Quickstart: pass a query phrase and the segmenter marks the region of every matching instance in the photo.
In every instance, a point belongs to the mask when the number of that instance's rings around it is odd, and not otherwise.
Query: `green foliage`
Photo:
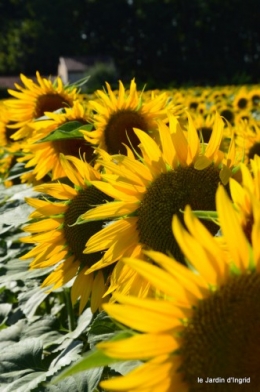
[[[83,138],[82,133],[79,131],[84,130],[90,131],[93,127],[94,126],[92,124],[84,125],[78,121],[71,121],[64,124],[63,124],[50,134],[46,137],[45,138],[40,140],[38,143],[57,140],[75,138]]]
[[[138,365],[137,361],[124,362],[110,359],[103,354],[95,350],[94,346],[99,342],[110,339],[122,339],[132,335],[132,331],[122,331],[120,325],[116,325],[104,312],[93,315],[88,307],[79,316],[77,305],[73,310],[70,300],[70,284],[51,293],[42,288],[41,283],[53,267],[29,270],[30,260],[22,261],[19,257],[31,249],[31,245],[26,243],[22,244],[18,239],[26,235],[21,229],[26,222],[32,210],[24,201],[25,197],[43,197],[40,193],[34,191],[32,187],[21,184],[6,188],[0,184],[0,232],[1,236],[0,243],[0,390],[7,392],[17,391],[22,392],[102,392],[98,386],[101,379],[129,371]],[[69,130],[73,131],[78,124],[70,125]],[[69,312],[73,312],[73,324],[72,326]]]
[[[90,67],[88,71],[88,75],[90,75],[90,79],[89,79],[87,84],[82,88],[82,92],[84,92],[91,93],[105,85],[105,82],[107,82],[111,85],[112,89],[113,87],[117,88],[117,73],[114,65],[112,64],[98,63],[92,67]]]
[[[0,73],[18,73],[35,74],[36,69],[45,74],[56,74],[59,56],[94,55],[108,55],[114,59],[121,78],[127,81],[134,76],[140,84],[148,81],[148,88],[160,88],[178,83],[230,83],[244,80],[258,83],[260,59],[259,47],[260,37],[259,21],[260,3],[254,0],[243,2],[236,0],[219,1],[215,0],[196,0],[192,1],[174,0],[135,0],[131,1],[123,0],[104,1],[100,0],[58,0],[54,2],[47,2],[43,0],[31,0],[24,2],[16,0],[7,0],[0,4]],[[96,80],[103,84],[103,79],[99,75]],[[99,69],[98,73],[105,75]]]

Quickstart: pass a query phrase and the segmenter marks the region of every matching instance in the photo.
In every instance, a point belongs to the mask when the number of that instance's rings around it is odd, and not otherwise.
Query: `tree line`
[[[121,78],[130,80],[134,75],[138,81],[146,83],[151,87],[162,87],[171,85],[193,83],[197,84],[210,83],[227,84],[243,82],[259,83],[260,55],[260,30],[259,26],[260,2],[253,0],[242,1],[238,0],[108,0],[56,0],[51,2],[44,0],[1,0],[0,5],[0,75],[10,75],[22,72],[28,75],[34,74],[37,69],[43,74],[55,74],[57,70],[58,58],[62,56],[91,55],[109,55],[114,59]]]

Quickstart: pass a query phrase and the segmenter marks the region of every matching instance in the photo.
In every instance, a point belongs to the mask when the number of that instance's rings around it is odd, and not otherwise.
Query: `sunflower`
[[[260,89],[258,85],[257,86],[253,86],[248,92],[248,98],[251,102],[253,109],[258,109],[260,106]]]
[[[221,116],[226,119],[229,123],[233,125],[234,123],[235,118],[235,114],[231,105],[222,104],[217,106],[217,109]]]
[[[235,130],[236,134],[236,142],[237,148],[241,150],[245,157],[245,163],[249,163],[250,159],[254,159],[254,155],[260,155],[260,126],[258,122],[252,120],[249,122],[246,120],[241,120],[237,125]]]
[[[242,179],[241,184],[234,180],[235,179],[230,178],[230,190],[231,198],[233,202],[239,217],[240,225],[243,229],[246,235],[249,242],[251,243],[252,228],[254,224],[254,209],[260,207],[260,156],[255,155],[253,160],[250,161],[250,169],[243,163],[240,164],[240,167]]]
[[[22,242],[35,244],[35,247],[22,257],[22,260],[33,258],[29,268],[44,268],[54,266],[55,268],[43,282],[42,287],[50,287],[50,291],[59,288],[76,276],[71,291],[73,305],[80,296],[79,312],[82,311],[91,296],[91,308],[93,312],[99,307],[104,293],[107,289],[111,268],[105,268],[101,271],[85,275],[86,271],[102,256],[96,253],[86,255],[82,253],[86,242],[91,236],[101,229],[106,222],[102,221],[89,223],[83,228],[79,226],[72,226],[79,216],[94,205],[104,203],[112,199],[90,184],[91,180],[100,180],[100,173],[85,162],[74,157],[61,155],[60,160],[66,175],[74,186],[63,183],[50,183],[37,186],[35,190],[46,195],[43,199],[27,198],[27,203],[36,209],[30,216],[31,221],[23,230],[31,234],[22,238]]]
[[[103,175],[103,181],[93,183],[99,190],[112,197],[116,200],[92,209],[80,217],[78,224],[105,219],[114,219],[113,223],[96,234],[87,242],[84,253],[89,254],[96,252],[105,251],[101,260],[90,268],[89,272],[94,271],[102,266],[109,265],[126,255],[147,248],[174,255],[179,261],[184,262],[183,255],[171,232],[171,220],[175,213],[182,219],[182,211],[188,203],[196,210],[215,210],[215,193],[220,181],[226,185],[231,175],[235,157],[234,143],[232,139],[227,157],[219,149],[223,133],[224,123],[217,114],[209,144],[201,144],[198,134],[190,116],[188,131],[183,131],[175,116],[169,116],[169,127],[162,122],[159,122],[160,148],[151,137],[141,130],[135,129],[135,134],[139,137],[142,156],[141,161],[136,159],[130,151],[128,156],[120,155],[111,156],[105,152],[99,151],[103,158],[97,160],[109,173]],[[211,221],[204,222],[214,235],[218,230],[217,226]]]
[[[72,121],[76,121],[83,125],[88,124],[89,122],[89,111],[84,104],[78,101],[74,101],[72,107],[64,108],[63,112],[57,113],[45,112],[45,119],[43,120],[36,121],[32,124],[33,130],[32,137],[23,142],[23,150],[24,156],[18,160],[21,162],[26,162],[25,168],[29,168],[33,167],[32,173],[36,180],[40,180],[50,173],[52,180],[55,180],[66,175],[59,158],[61,153],[65,155],[71,155],[77,157],[81,155],[85,155],[85,159],[89,162],[93,159],[93,148],[85,141],[83,137],[56,140],[37,143],[40,140],[44,138],[59,127]],[[22,177],[22,181],[28,181],[27,177]]]
[[[82,132],[86,140],[111,154],[126,153],[126,149],[125,145],[137,148],[139,141],[133,129],[136,128],[143,130],[144,132],[153,134],[156,129],[156,119],[167,120],[167,112],[179,112],[181,109],[181,105],[174,105],[166,92],[157,96],[152,91],[148,100],[147,96],[143,100],[143,94],[137,92],[136,84],[133,78],[130,85],[130,89],[127,95],[123,83],[119,80],[119,89],[118,94],[112,91],[110,85],[106,83],[108,94],[100,90],[96,91],[97,99],[89,101],[89,105],[95,113],[93,119],[95,131],[88,132],[86,131]]]
[[[151,251],[147,253],[157,266],[133,258],[128,258],[123,261],[148,280],[158,289],[165,293],[165,299],[142,299],[118,294],[114,297],[120,304],[105,304],[104,309],[114,319],[135,330],[132,337],[115,342],[103,342],[96,346],[108,356],[122,360],[141,360],[145,362],[123,377],[117,377],[101,382],[101,387],[109,391],[140,392],[155,392],[232,391],[259,391],[260,379],[260,366],[259,362],[260,348],[260,308],[259,304],[260,286],[260,259],[259,246],[260,224],[260,206],[254,209],[254,223],[252,227],[252,239],[251,244],[239,223],[236,211],[221,185],[215,195],[221,230],[232,259],[228,259],[216,240],[192,213],[188,205],[185,210],[185,222],[189,232],[184,229],[175,215],[173,222],[173,232],[193,269],[188,269],[162,253]]]
[[[0,172],[1,176],[4,180],[4,185],[9,186],[14,185],[15,181],[6,180],[9,174],[10,169],[13,167],[16,162],[16,153],[21,150],[21,142],[14,142],[11,137],[14,131],[10,126],[11,124],[9,111],[5,103],[6,101],[0,102],[0,148],[1,146],[0,153]]]
[[[234,109],[235,111],[239,112],[239,111],[247,109],[247,110],[251,109],[252,105],[248,96],[248,92],[246,87],[244,86],[243,86],[236,92],[233,103]]]
[[[36,75],[37,83],[22,74],[19,76],[25,87],[15,84],[16,90],[8,90],[9,94],[16,98],[12,99],[8,99],[6,103],[10,112],[11,120],[16,123],[12,127],[19,130],[13,135],[13,139],[18,140],[30,136],[32,131],[30,124],[33,120],[43,116],[46,111],[52,112],[64,107],[72,106],[73,101],[77,99],[78,95],[77,89],[72,86],[65,87],[60,77],[57,77],[53,82],[49,79],[42,78],[37,70]]]

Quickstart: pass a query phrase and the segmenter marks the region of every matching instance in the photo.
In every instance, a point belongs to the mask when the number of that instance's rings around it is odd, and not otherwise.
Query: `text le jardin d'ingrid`
[[[198,377],[197,380],[198,383],[222,383],[235,384],[233,383],[241,384],[250,383],[250,377],[239,378],[231,377],[230,377],[226,379],[221,377],[214,378],[210,378],[208,377],[205,379]]]

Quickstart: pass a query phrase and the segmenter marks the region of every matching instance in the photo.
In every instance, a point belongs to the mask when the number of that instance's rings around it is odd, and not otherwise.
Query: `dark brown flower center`
[[[179,209],[183,210],[188,203],[193,210],[207,210],[211,211],[216,209],[215,204],[215,194],[220,181],[219,176],[219,170],[212,166],[200,171],[191,166],[187,167],[183,167],[179,166],[176,170],[161,174],[151,185],[146,192],[138,210],[138,221],[137,225],[138,229],[140,242],[149,248],[154,250],[173,255],[178,261],[184,263],[184,257],[173,235],[171,226],[173,215],[176,214],[183,223],[183,214]],[[213,222],[204,220],[203,224],[209,229],[212,234],[216,234],[219,228]]]
[[[194,102],[196,101],[192,102],[189,104],[189,108],[192,110],[196,110],[199,104],[199,102]]]
[[[260,102],[260,95],[258,94],[256,94],[252,96],[252,101],[253,105],[257,106]]]
[[[10,122],[6,125],[5,130],[5,136],[7,143],[12,143],[15,141],[10,137],[17,131],[14,129],[9,127],[9,125],[15,124],[13,123],[15,122]]]
[[[240,109],[244,109],[247,105],[248,100],[245,98],[241,98],[239,99],[237,104]]]
[[[79,158],[81,156],[85,156],[85,161],[90,162],[94,159],[93,148],[92,146],[87,143],[84,139],[80,138],[73,138],[71,139],[63,139],[52,141],[52,144],[57,154],[62,153],[65,155],[71,155]]]
[[[208,127],[202,127],[198,129],[198,134],[200,138],[200,134],[202,134],[202,136],[204,143],[208,143],[211,137],[212,132],[212,128]]]
[[[235,392],[246,391],[260,391],[260,300],[260,276],[257,272],[250,274],[230,277],[225,284],[207,298],[198,303],[194,308],[192,317],[181,336],[181,347],[180,354],[182,358],[182,365],[179,370],[183,373],[183,378],[187,382],[190,391],[210,392],[214,391],[218,392],[229,391]],[[208,379],[221,379],[221,381],[212,382]],[[198,378],[203,378],[203,383],[198,383]],[[246,378],[247,381],[240,381]]]
[[[112,201],[112,198],[97,189],[93,186],[91,186],[80,192],[70,203],[64,217],[64,235],[68,245],[70,252],[72,252],[79,261],[86,265],[91,266],[102,257],[102,253],[98,252],[90,254],[84,254],[82,253],[85,248],[86,243],[90,237],[100,231],[106,222],[104,221],[98,221],[88,222],[84,224],[72,226],[81,215],[97,205],[105,203],[107,201]]]
[[[247,238],[247,239],[252,246],[252,230],[254,223],[254,217],[252,214],[248,216],[247,217],[243,225],[243,230]]]
[[[254,155],[256,155],[260,156],[260,142],[256,142],[258,143],[253,144],[251,148],[249,149],[248,156],[249,159],[253,159],[254,157]]]
[[[44,94],[46,95],[38,96],[37,101],[34,113],[34,118],[38,118],[43,116],[45,111],[52,112],[53,112],[61,108],[69,106],[72,102],[67,101],[64,97],[58,94]]]
[[[123,143],[130,147],[133,146],[133,148],[138,150],[137,147],[140,143],[140,141],[134,132],[132,128],[137,128],[142,130],[146,132],[148,131],[148,125],[146,119],[139,112],[131,110],[120,110],[111,116],[105,128],[104,132],[105,142],[107,150],[110,154],[126,154],[126,149],[122,143]]]
[[[234,114],[232,110],[230,109],[223,109],[220,113],[220,115],[224,117],[228,122],[233,123],[234,119]]]

